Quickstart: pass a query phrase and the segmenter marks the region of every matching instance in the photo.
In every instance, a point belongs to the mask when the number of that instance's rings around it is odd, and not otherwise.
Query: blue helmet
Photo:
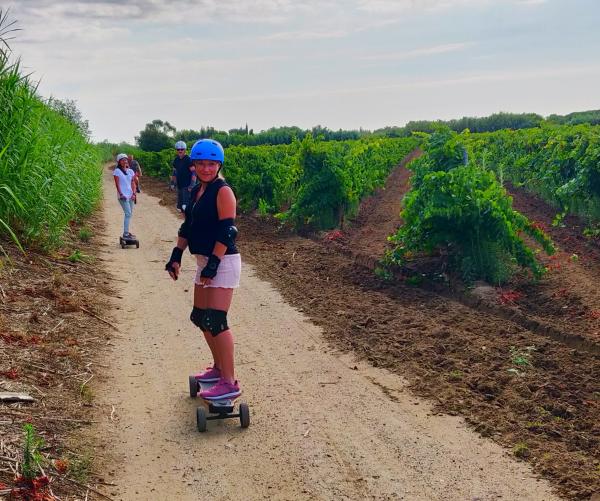
[[[220,143],[211,139],[201,139],[192,146],[190,153],[190,160],[212,160],[220,162],[222,164],[224,161],[224,149]]]
[[[177,141],[174,146],[175,146],[175,149],[181,149],[185,150],[186,149],[186,145],[185,142],[181,141]]]

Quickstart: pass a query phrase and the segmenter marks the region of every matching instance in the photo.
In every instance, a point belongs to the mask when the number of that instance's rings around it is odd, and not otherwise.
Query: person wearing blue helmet
[[[241,270],[241,258],[235,242],[238,231],[235,225],[236,209],[236,199],[232,189],[220,174],[224,159],[224,151],[220,143],[211,139],[202,139],[193,145],[190,154],[199,183],[191,192],[190,203],[185,210],[185,219],[179,230],[177,243],[165,268],[174,280],[178,278],[183,252],[187,246],[197,260],[197,270],[195,279],[194,304],[190,319],[203,333],[213,358],[213,364],[195,377],[200,382],[216,384],[209,389],[200,393],[200,397],[210,400],[233,399],[242,394],[234,372],[234,337],[228,325],[227,316],[235,288],[239,286]]]
[[[185,142],[181,141],[176,141],[175,146],[177,154],[172,163],[173,169],[171,179],[171,188],[177,188],[177,210],[183,212],[189,203],[190,195],[192,189],[196,184],[196,176],[192,162],[190,158],[186,153],[187,148]]]

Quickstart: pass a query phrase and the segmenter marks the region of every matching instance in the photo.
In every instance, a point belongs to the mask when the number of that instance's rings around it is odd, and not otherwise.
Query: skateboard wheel
[[[189,383],[190,397],[194,399],[197,395],[199,390],[199,384],[194,375],[191,376],[189,376]]]
[[[240,418],[240,423],[242,428],[246,428],[249,427],[250,423],[250,413],[249,408],[247,403],[243,402],[239,404]]]
[[[207,428],[207,418],[204,407],[198,407],[197,410],[196,414],[197,420],[197,428],[199,432],[206,432]]]

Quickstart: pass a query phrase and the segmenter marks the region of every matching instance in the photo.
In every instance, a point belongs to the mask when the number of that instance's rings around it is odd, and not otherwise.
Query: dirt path
[[[106,494],[118,499],[479,499],[555,499],[547,483],[534,478],[525,464],[512,460],[503,449],[468,430],[460,418],[431,414],[428,404],[410,394],[401,378],[330,351],[317,327],[291,306],[267,283],[256,278],[252,266],[245,265],[241,288],[236,292],[230,318],[237,340],[238,375],[251,408],[252,425],[243,431],[235,420],[209,424],[208,432],[200,435],[195,428],[195,402],[188,397],[187,376],[208,362],[207,350],[188,318],[191,309],[192,261],[186,253],[182,278],[174,284],[162,270],[173,243],[179,220],[155,198],[144,195],[137,206],[132,229],[141,239],[141,249],[120,250],[115,241],[121,229],[122,212],[113,196],[114,186],[109,172],[105,173],[106,260],[114,274],[119,295],[114,301],[118,311],[114,318],[121,332],[115,339],[109,375],[97,391],[102,421],[95,433],[105,437],[107,479],[116,486],[106,488]]]

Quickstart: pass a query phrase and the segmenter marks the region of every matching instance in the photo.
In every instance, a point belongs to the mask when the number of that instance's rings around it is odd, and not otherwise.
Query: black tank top
[[[210,256],[213,252],[217,237],[218,231],[218,223],[219,219],[217,207],[217,198],[218,192],[222,187],[229,186],[222,178],[218,178],[207,185],[204,192],[192,205],[189,216],[188,244],[192,254],[199,254]],[[234,245],[227,248],[226,254],[235,254],[239,253],[238,248]],[[192,192],[192,201],[196,198],[200,188],[199,184]]]

